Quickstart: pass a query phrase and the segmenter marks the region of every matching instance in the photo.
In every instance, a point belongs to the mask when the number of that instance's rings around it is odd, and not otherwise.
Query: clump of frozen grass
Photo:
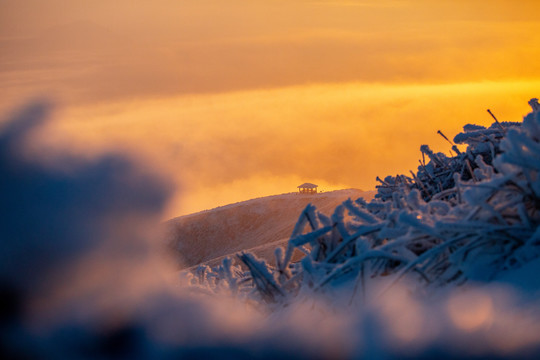
[[[309,204],[301,213],[286,248],[276,248],[274,264],[258,259],[251,253],[238,254],[238,265],[227,259],[218,267],[201,266],[187,277],[194,289],[240,298],[266,312],[264,331],[291,339],[307,339],[310,349],[324,349],[335,358],[493,358],[537,358],[540,353],[540,303],[538,299],[540,283],[536,276],[540,270],[540,107],[534,98],[530,103],[534,110],[520,123],[495,123],[488,128],[466,124],[464,131],[453,139],[453,157],[435,153],[427,146],[421,146],[423,157],[417,171],[381,180],[376,198],[369,203],[362,199],[344,201],[329,218]],[[293,337],[284,330],[293,325],[301,327]],[[305,254],[299,262],[293,262],[293,251]],[[334,345],[339,343],[341,354],[335,353]],[[276,333],[272,330],[276,324],[282,325]],[[455,143],[467,146],[461,151]]]
[[[506,270],[516,269],[540,255],[540,177],[540,112],[537,98],[528,102],[534,110],[519,123],[494,122],[489,128],[476,125],[466,125],[463,132],[454,137],[454,143],[468,146],[463,152],[452,142],[453,156],[433,152],[427,145],[421,145],[422,159],[416,173],[411,172],[412,177],[403,175],[389,176],[380,181],[375,199],[368,203],[362,199],[348,200],[338,206],[329,218],[310,205],[301,213],[286,249],[276,248],[276,264],[268,264],[251,254],[238,255],[244,267],[235,266],[228,259],[218,268],[200,268],[190,282],[196,286],[243,295],[274,305],[285,305],[301,295],[347,293],[351,303],[364,299],[380,283],[385,283],[387,290],[406,279],[417,291],[428,292],[434,288],[462,285],[472,281],[490,281]],[[300,262],[290,262],[295,248],[306,254]]]

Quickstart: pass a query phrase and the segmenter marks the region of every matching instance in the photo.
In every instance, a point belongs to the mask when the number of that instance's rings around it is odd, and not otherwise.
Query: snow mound
[[[265,258],[272,258],[274,249],[277,245],[286,243],[294,227],[297,214],[310,203],[315,205],[323,212],[329,212],[346,199],[363,197],[370,200],[374,195],[374,191],[366,192],[355,189],[340,190],[310,195],[294,193],[278,195],[254,199],[214,209],[169,220],[165,225],[166,241],[182,267],[191,267],[201,263],[216,265],[220,263],[224,256],[230,255],[245,250],[249,250]]]

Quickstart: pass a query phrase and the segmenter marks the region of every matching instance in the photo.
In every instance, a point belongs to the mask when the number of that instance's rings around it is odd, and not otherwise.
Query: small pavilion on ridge
[[[301,194],[316,194],[317,192],[318,185],[310,183],[305,183],[303,184],[298,186],[299,192]]]

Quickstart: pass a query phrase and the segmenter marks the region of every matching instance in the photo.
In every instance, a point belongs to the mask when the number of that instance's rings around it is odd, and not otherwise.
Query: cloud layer
[[[18,2],[9,0],[1,3],[0,44],[4,50],[0,56],[0,77],[4,87],[3,107],[21,96],[41,92],[57,95],[62,101],[82,103],[177,94],[206,93],[320,83],[349,82],[456,82],[535,77],[538,73],[538,47],[534,46],[540,26],[534,15],[540,10],[536,1],[476,1],[467,3],[446,1],[359,1],[337,2],[315,1],[230,1],[225,7],[220,1],[156,1],[150,7],[143,2],[119,1],[112,5],[108,2],[96,1],[89,4],[69,4],[58,0]]]
[[[207,95],[180,96],[160,99],[73,108],[61,112],[62,120],[48,129],[43,140],[58,148],[76,148],[81,152],[99,151],[106,148],[119,148],[145,156],[153,164],[167,171],[170,177],[185,190],[170,208],[170,216],[201,210],[255,197],[296,191],[296,186],[306,181],[318,184],[325,190],[356,187],[366,190],[376,186],[375,178],[416,169],[420,155],[419,146],[426,143],[438,151],[448,153],[450,146],[436,131],[440,130],[452,139],[468,121],[487,126],[492,120],[485,110],[489,107],[503,121],[519,121],[528,110],[527,101],[540,85],[538,81],[517,82],[515,81],[431,85],[392,85],[355,83],[305,86]]]

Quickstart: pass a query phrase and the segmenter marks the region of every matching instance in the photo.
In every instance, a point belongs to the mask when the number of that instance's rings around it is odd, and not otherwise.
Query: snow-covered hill
[[[347,189],[310,195],[291,193],[258,198],[172,219],[166,223],[166,241],[178,255],[179,261],[182,267],[189,267],[202,263],[213,265],[219,262],[224,256],[231,255],[243,250],[249,250],[264,258],[271,257],[277,245],[286,243],[301,212],[310,202],[324,213],[331,214],[335,207],[348,198],[364,197],[368,201],[373,198],[375,192],[355,189]]]

